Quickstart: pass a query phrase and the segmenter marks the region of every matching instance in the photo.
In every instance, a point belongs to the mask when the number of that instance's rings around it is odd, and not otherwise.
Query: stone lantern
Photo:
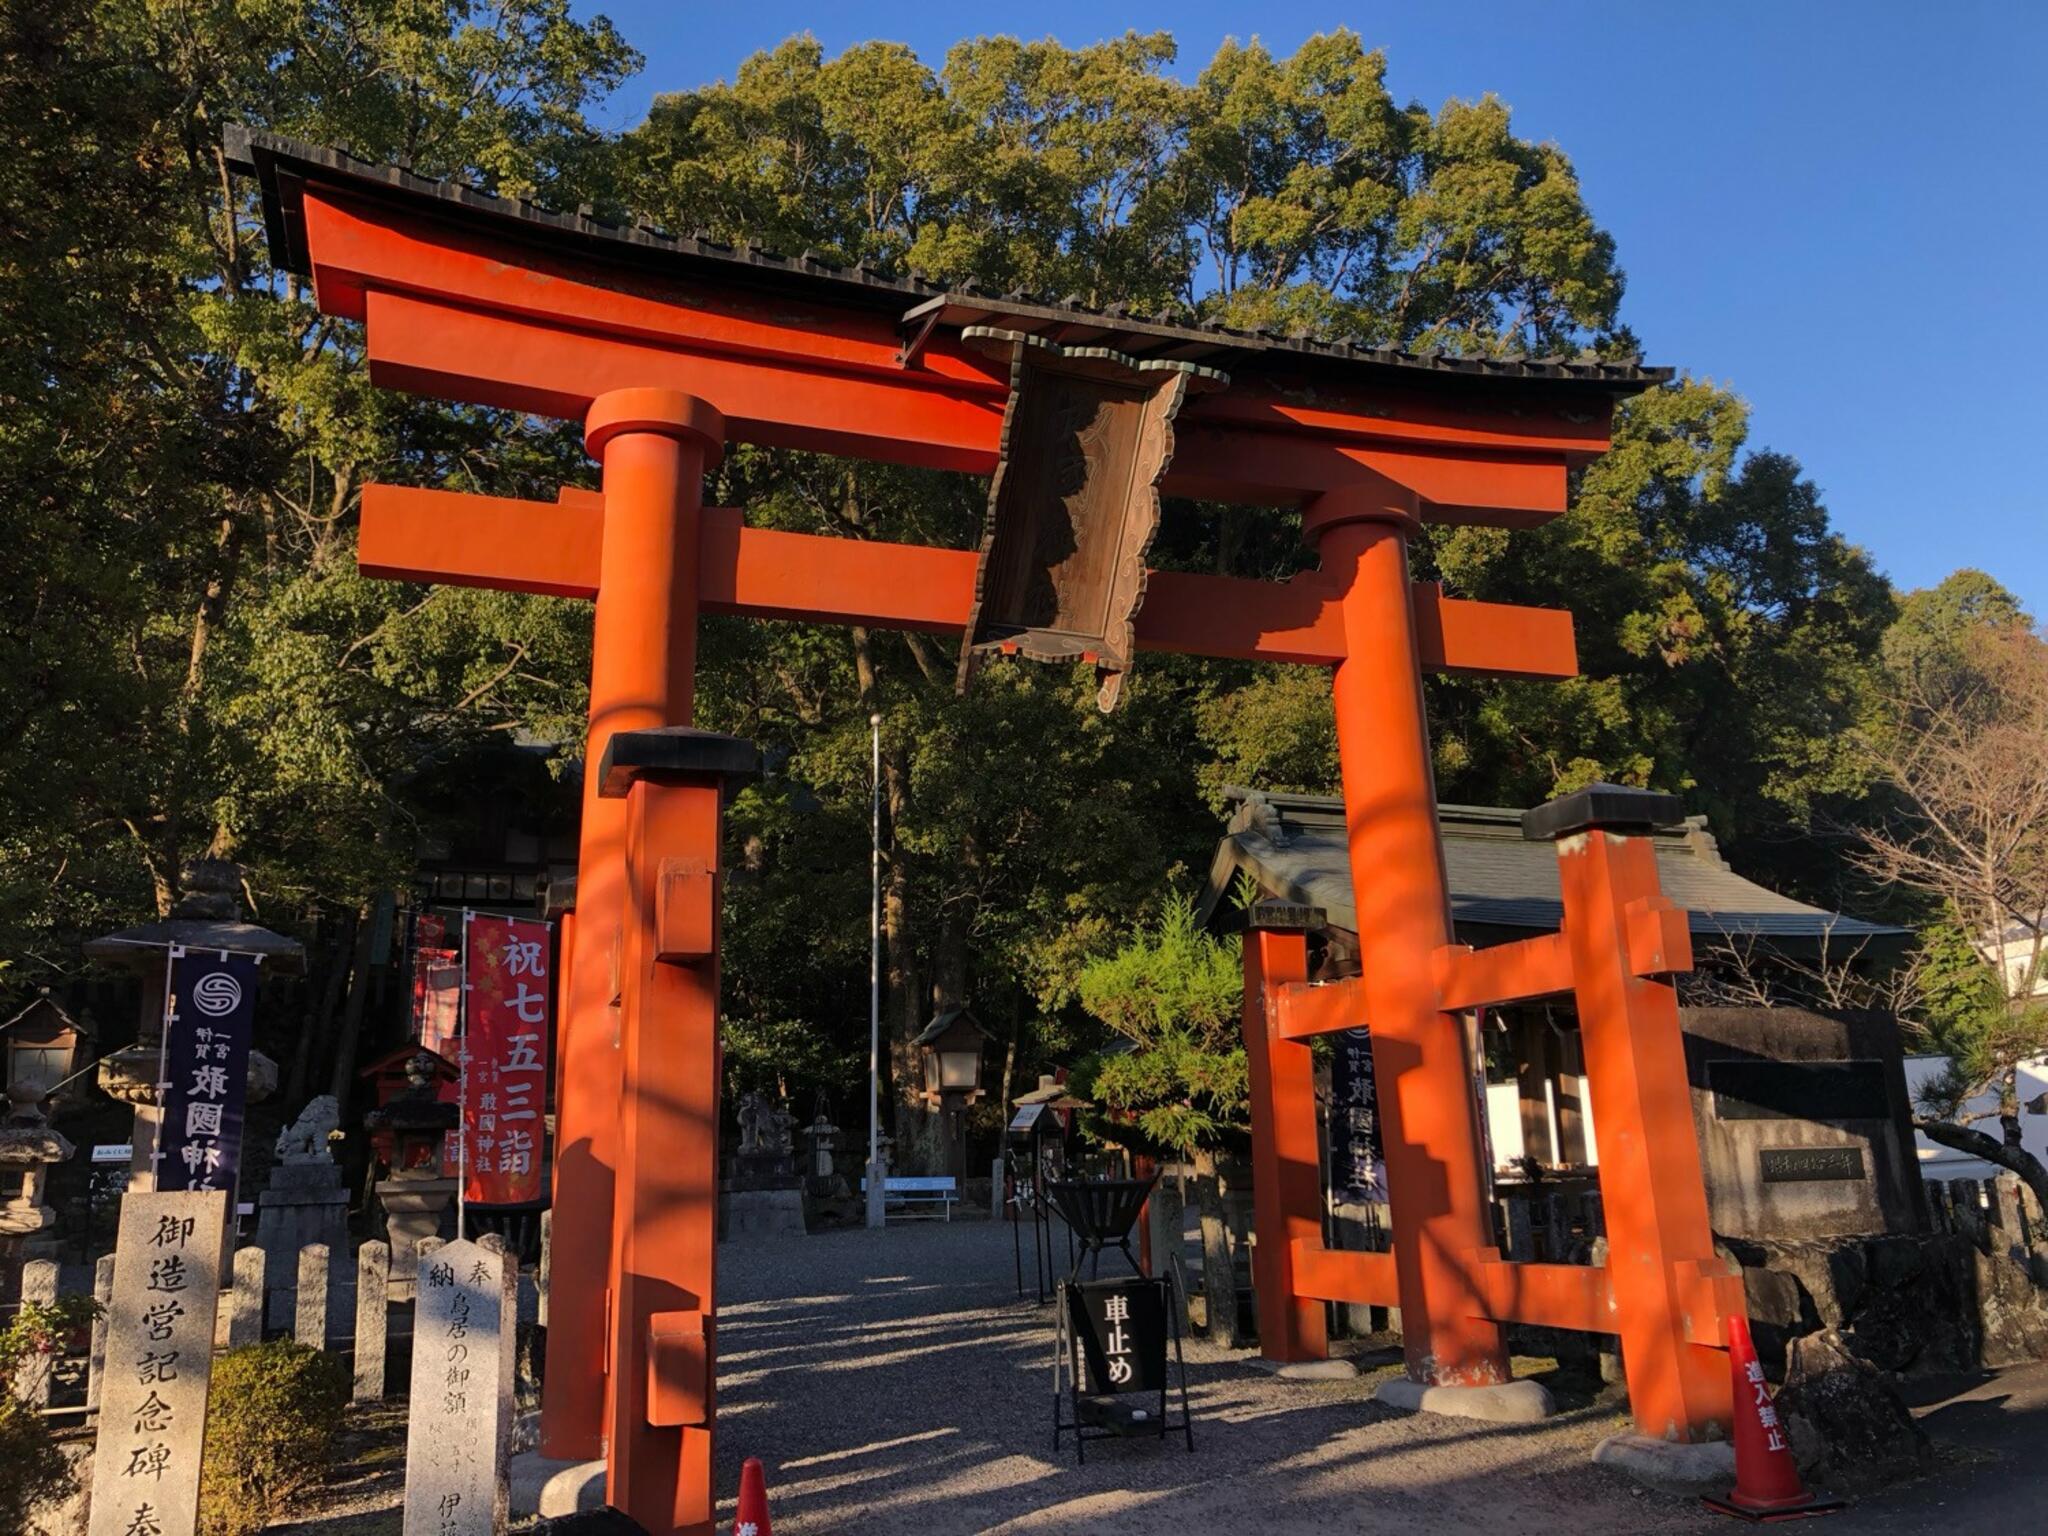
[[[809,1167],[806,1175],[812,1180],[827,1186],[843,1182],[837,1179],[835,1157],[843,1136],[841,1128],[832,1123],[824,1110],[820,1108],[811,1124],[802,1133],[809,1146]]]
[[[385,1212],[390,1249],[390,1293],[394,1299],[409,1299],[415,1292],[420,1242],[441,1234],[446,1215],[456,1201],[459,1180],[444,1173],[443,1143],[452,1134],[459,1134],[459,1106],[439,1097],[448,1064],[434,1052],[417,1048],[403,1064],[407,1087],[364,1117],[373,1137],[389,1141],[391,1175],[375,1184],[375,1193]]]
[[[947,1172],[959,1178],[964,1172],[964,1109],[982,1097],[983,1058],[990,1035],[963,1007],[939,1012],[914,1041],[922,1057],[926,1102],[938,1108],[942,1122],[942,1140]]]
[[[203,859],[190,862],[184,870],[184,893],[168,917],[97,938],[82,946],[87,957],[135,974],[140,992],[136,1043],[102,1058],[98,1067],[98,1084],[108,1095],[134,1107],[129,1190],[144,1191],[155,1188],[152,1157],[157,1135],[157,1085],[164,1027],[164,1000],[172,945],[197,950],[229,950],[261,956],[267,973],[294,975],[305,971],[304,948],[294,940],[243,920],[239,896],[243,877],[239,866],[228,860]],[[258,1103],[277,1090],[277,1063],[252,1050],[248,1070],[248,1101]]]
[[[19,1298],[22,1265],[26,1259],[54,1256],[56,1214],[45,1198],[49,1167],[73,1156],[73,1145],[46,1122],[41,1103],[50,1086],[31,1078],[15,1078],[7,1086],[9,1108],[0,1126],[0,1207],[0,1298],[10,1301]]]
[[[36,1000],[4,1023],[0,1023],[0,1035],[5,1047],[5,1084],[10,1090],[18,1084],[34,1088],[33,1101],[44,1102],[55,1097],[74,1075],[82,1049],[90,1045],[94,1034],[89,1023],[74,1019],[43,990]]]

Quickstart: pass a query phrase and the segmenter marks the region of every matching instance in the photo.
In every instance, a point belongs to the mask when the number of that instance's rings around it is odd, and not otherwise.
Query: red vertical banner
[[[457,949],[422,947],[414,951],[412,1004],[414,1033],[421,1045],[451,1063],[455,1060],[459,1027],[459,1005],[463,978],[461,960]]]
[[[472,914],[465,918],[464,966],[465,1028],[463,1071],[464,1201],[490,1205],[531,1203],[541,1200],[547,1053],[551,1029],[552,959],[548,922]]]

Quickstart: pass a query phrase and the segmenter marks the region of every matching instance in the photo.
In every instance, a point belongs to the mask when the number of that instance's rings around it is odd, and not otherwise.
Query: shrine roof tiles
[[[589,203],[567,213],[523,197],[499,197],[454,180],[424,177],[402,166],[364,162],[338,150],[230,124],[224,140],[230,166],[258,179],[273,262],[289,271],[311,275],[298,202],[308,181],[341,186],[497,224],[505,236],[587,254],[812,294],[841,303],[894,310],[907,334],[934,322],[947,327],[977,325],[1046,333],[1047,340],[1099,342],[1128,354],[1202,362],[1236,370],[1266,362],[1339,368],[1349,372],[1396,369],[1409,377],[1537,383],[1605,396],[1633,394],[1670,380],[1674,371],[1628,358],[1469,355],[1370,346],[1260,328],[1235,328],[1181,309],[1144,315],[1121,303],[1091,310],[1076,296],[1053,298],[1018,290],[992,295],[971,279],[945,288],[918,275],[890,276],[862,261],[840,265],[809,249],[792,256],[757,245],[724,243],[704,233],[673,233],[642,217],[622,225],[598,218]]]
[[[1248,870],[1275,898],[1324,908],[1331,927],[1355,934],[1357,921],[1342,804],[1337,797],[1225,789],[1238,806],[1215,856],[1201,911],[1212,913],[1240,870]],[[1524,839],[1518,809],[1441,804],[1439,821],[1454,924],[1465,943],[1557,930],[1563,917],[1556,848],[1550,843]],[[1827,940],[1842,944],[1898,938],[1906,931],[1811,906],[1744,878],[1728,865],[1701,817],[1691,817],[1680,827],[1651,834],[1663,893],[1688,913],[1690,931],[1704,943],[1755,940],[1806,949]]]

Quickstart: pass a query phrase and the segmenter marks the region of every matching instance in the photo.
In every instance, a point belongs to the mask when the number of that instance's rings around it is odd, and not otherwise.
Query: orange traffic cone
[[[1748,1317],[1737,1314],[1726,1318],[1726,1335],[1733,1377],[1736,1486],[1725,1499],[1706,1497],[1701,1502],[1711,1509],[1755,1523],[1795,1520],[1834,1512],[1844,1507],[1843,1501],[1818,1499],[1805,1491],[1783,1426],[1777,1414],[1751,1336]]]
[[[759,1459],[749,1457],[743,1465],[733,1536],[772,1536],[766,1496],[764,1469]]]

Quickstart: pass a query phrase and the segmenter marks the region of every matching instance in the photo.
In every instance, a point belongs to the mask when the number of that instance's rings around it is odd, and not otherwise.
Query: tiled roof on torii
[[[909,351],[934,329],[985,327],[1034,334],[1064,345],[1101,346],[1136,359],[1198,363],[1234,372],[1324,373],[1410,384],[1511,385],[1569,397],[1608,399],[1637,393],[1670,380],[1674,370],[1631,359],[1471,355],[1384,348],[1130,311],[1120,304],[1093,311],[1078,303],[1017,292],[992,295],[969,281],[947,289],[913,276],[895,276],[862,262],[842,266],[808,251],[792,257],[753,245],[726,244],[702,234],[675,234],[644,220],[621,225],[598,218],[589,204],[567,213],[525,198],[500,197],[453,180],[424,177],[401,166],[364,162],[338,150],[232,124],[223,136],[230,166],[257,177],[273,262],[306,277],[312,270],[300,216],[300,197],[309,181],[399,199],[466,222],[492,224],[505,239],[719,282],[829,298],[832,302],[895,312]]]

